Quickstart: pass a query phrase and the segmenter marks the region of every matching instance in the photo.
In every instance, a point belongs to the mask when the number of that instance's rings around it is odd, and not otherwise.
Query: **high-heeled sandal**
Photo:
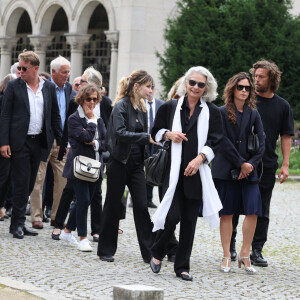
[[[226,273],[230,272],[231,271],[231,267],[229,265],[229,261],[231,261],[231,258],[229,257],[223,257],[223,260],[226,259],[226,266],[223,266],[221,265],[220,271]]]
[[[242,264],[243,264],[245,268],[245,272],[250,275],[253,275],[257,273],[257,271],[253,266],[252,268],[250,259],[249,255],[248,257],[240,257],[240,253],[238,256],[238,266],[240,269]],[[250,266],[248,267],[245,266],[244,259],[249,259]]]

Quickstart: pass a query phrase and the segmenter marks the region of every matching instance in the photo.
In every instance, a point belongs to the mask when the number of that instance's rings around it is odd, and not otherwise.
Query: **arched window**
[[[45,70],[50,73],[50,62],[54,59],[60,55],[64,57],[69,60],[70,60],[70,46],[66,41],[65,33],[68,32],[68,20],[65,11],[61,7],[56,13],[52,23],[50,35],[53,36],[52,44],[47,48],[46,55],[46,65]]]
[[[108,17],[105,9],[101,3],[95,9],[92,15],[89,23],[88,32],[91,36],[88,44],[85,45],[83,51],[83,70],[90,66],[92,66],[96,69],[100,71],[103,77],[103,85],[107,91],[109,86],[110,64],[110,55],[111,57],[110,44],[106,40],[106,36],[104,33],[104,31],[109,29]]]
[[[18,61],[18,55],[25,49],[29,50],[33,50],[33,46],[31,44],[30,46],[30,41],[28,37],[28,35],[32,34],[32,28],[30,18],[27,12],[28,11],[24,11],[20,18],[17,28],[16,37],[18,37],[17,45],[16,46],[12,48],[12,64],[13,64]]]

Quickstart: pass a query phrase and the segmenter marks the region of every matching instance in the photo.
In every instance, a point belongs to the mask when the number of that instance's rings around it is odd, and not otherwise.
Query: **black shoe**
[[[99,242],[99,236],[93,236],[93,242]]]
[[[173,262],[174,264],[176,256],[175,254],[172,255],[168,255],[168,260],[169,262]]]
[[[0,221],[4,221],[4,217],[0,217]]]
[[[22,239],[24,238],[24,234],[23,230],[21,226],[18,226],[13,232],[13,238]]]
[[[151,201],[147,203],[147,206],[150,208],[157,208],[157,206]]]
[[[54,234],[53,231],[51,236],[53,240],[60,240],[59,236],[61,235],[59,234]]]
[[[230,251],[231,257],[231,261],[236,261],[237,257],[237,253],[235,249],[231,250]]]
[[[42,222],[47,223],[49,223],[49,219],[46,215],[44,211],[43,216]]]
[[[29,236],[37,236],[38,234],[38,232],[30,230],[25,226],[23,228],[24,235]]]
[[[6,210],[6,215],[9,217],[11,217],[12,213],[12,207],[10,207],[10,208]]]
[[[268,265],[267,261],[264,259],[262,255],[260,250],[255,249],[253,250],[252,251],[252,252],[250,256],[251,262],[253,265],[263,267],[267,267]]]
[[[108,262],[114,262],[114,257],[112,256],[100,256],[100,260]]]
[[[155,264],[152,259],[151,257],[150,261],[150,265],[151,269],[154,273],[159,273],[159,272],[161,268],[161,263],[159,264]]]
[[[52,212],[51,207],[46,207],[45,212],[46,217],[49,218],[51,217],[51,210]]]
[[[188,274],[184,274],[183,273],[179,274],[176,274],[177,277],[182,277],[180,278],[186,281],[193,281],[193,279],[192,275]]]

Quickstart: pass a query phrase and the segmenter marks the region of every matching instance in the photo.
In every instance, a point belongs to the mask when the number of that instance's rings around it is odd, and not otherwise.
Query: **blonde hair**
[[[35,52],[31,51],[26,51],[26,49],[20,54],[19,54],[18,58],[19,62],[21,60],[25,62],[25,63],[29,62],[32,66],[38,66],[40,65],[40,61],[39,57]]]
[[[131,103],[134,109],[136,110],[140,110],[144,112],[146,112],[147,111],[144,99],[135,97],[136,92],[134,88],[134,84],[136,83],[139,85],[143,85],[149,83],[153,84],[153,79],[146,71],[142,70],[137,70],[133,72],[132,72],[129,77],[123,77],[120,82],[119,85],[118,95],[113,103],[113,106],[121,99],[126,97],[130,97]]]

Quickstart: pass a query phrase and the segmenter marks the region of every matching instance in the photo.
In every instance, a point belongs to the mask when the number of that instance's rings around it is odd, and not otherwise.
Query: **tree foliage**
[[[174,82],[186,72],[191,66],[202,65],[209,69],[218,81],[219,103],[227,80],[236,73],[243,71],[248,72],[254,62],[262,58],[274,61],[283,73],[280,89],[276,92],[291,103],[295,119],[300,119],[300,82],[299,78],[300,70],[300,18],[292,16],[289,12],[291,5],[291,0],[179,0],[178,4],[178,16],[173,19],[169,19],[165,34],[168,45],[163,53],[158,55],[160,61],[161,77],[166,94]]]

